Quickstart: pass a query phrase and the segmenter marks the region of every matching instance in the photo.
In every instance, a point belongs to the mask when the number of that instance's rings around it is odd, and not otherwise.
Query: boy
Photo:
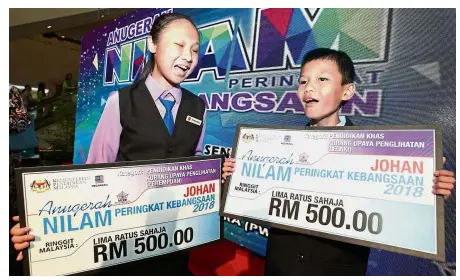
[[[265,267],[265,275],[365,275],[367,266],[370,248],[292,232],[279,229],[271,228],[268,240]],[[342,104],[351,99],[355,91],[354,79],[355,73],[352,61],[345,52],[322,48],[313,50],[306,54],[302,62],[301,75],[299,81],[298,96],[301,101],[305,111],[305,115],[312,120],[306,126],[352,126],[350,119],[338,115]],[[449,197],[455,181],[453,172],[441,170],[435,173],[433,193]],[[227,159],[223,167],[224,179],[234,171],[234,159]]]

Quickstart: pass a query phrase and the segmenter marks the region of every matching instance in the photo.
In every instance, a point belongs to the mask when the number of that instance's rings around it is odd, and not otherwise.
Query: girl
[[[110,95],[95,132],[86,163],[106,163],[111,162],[186,157],[197,155],[201,155],[205,124],[205,106],[203,101],[191,92],[180,87],[180,85],[194,69],[197,64],[199,44],[199,36],[198,29],[188,17],[180,14],[163,14],[152,25],[150,36],[147,41],[148,49],[152,54],[150,63],[145,68],[142,76],[137,82]],[[171,256],[159,257],[141,262],[137,262],[133,265],[127,264],[108,269],[109,273],[115,275],[127,274],[132,275],[191,275],[187,268],[188,258],[188,253],[179,252]],[[33,235],[24,235],[31,229],[21,228],[17,225],[11,229],[12,240],[17,250],[21,250],[28,247],[29,243],[33,239]],[[197,121],[192,122],[186,121],[192,117]],[[22,260],[21,251],[16,260]]]
[[[152,54],[151,64],[145,67],[144,74],[136,83],[111,94],[101,117],[93,138],[86,163],[93,163],[191,156],[201,154],[204,131],[205,107],[203,101],[193,94],[180,87],[180,83],[193,71],[197,63],[199,44],[199,34],[197,28],[186,16],[178,14],[167,14],[159,17],[152,26],[150,37],[147,42],[149,50]],[[187,115],[202,121],[201,126],[186,121]]]

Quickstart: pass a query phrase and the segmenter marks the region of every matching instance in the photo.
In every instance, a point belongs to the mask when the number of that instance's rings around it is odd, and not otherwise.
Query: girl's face
[[[155,65],[152,75],[155,80],[165,89],[170,88],[179,84],[185,80],[193,71],[197,64],[198,59],[199,41],[199,34],[193,25],[188,20],[177,20],[172,22],[161,31],[158,38],[158,42],[152,42],[150,50],[154,56]]]

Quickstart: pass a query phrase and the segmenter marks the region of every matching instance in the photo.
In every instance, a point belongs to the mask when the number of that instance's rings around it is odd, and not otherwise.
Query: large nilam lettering
[[[39,211],[38,216],[46,215],[54,215],[54,216],[43,217],[43,231],[45,235],[52,233],[75,231],[87,228],[110,226],[112,223],[112,211],[109,209],[112,205],[108,195],[105,202],[102,201],[71,205],[59,206],[54,206],[54,201],[48,201]],[[85,212],[81,215],[77,215],[79,212],[89,210],[97,210],[93,212]],[[63,214],[61,215],[56,215],[57,214]]]
[[[245,177],[274,180],[277,181],[290,182],[291,178],[292,168],[289,166],[282,166],[285,165],[289,165],[294,163],[293,156],[292,152],[288,157],[269,156],[265,156],[254,154],[252,149],[242,156],[242,168],[241,175]]]
[[[348,30],[346,36],[342,34],[341,19],[348,11],[333,9],[306,9],[300,8],[270,9],[258,9],[253,19],[252,46],[247,46],[242,37],[240,27],[236,27],[230,18],[200,26],[199,29],[201,46],[197,66],[184,82],[191,83],[200,82],[204,74],[211,73],[214,80],[223,80],[229,74],[227,89],[235,88],[236,92],[196,92],[210,111],[230,111],[243,112],[254,111],[264,113],[281,113],[292,112],[296,114],[303,114],[303,107],[296,94],[298,74],[286,73],[285,70],[300,68],[303,56],[307,51],[320,47],[334,48],[347,52],[354,62],[374,62],[382,61],[386,47],[384,43],[387,35],[381,29],[363,25],[359,31],[364,33],[363,27],[369,40],[381,43],[378,50],[370,51],[363,43],[356,40],[346,40],[347,36],[353,37],[353,30]],[[105,58],[104,85],[132,83],[142,70],[143,64],[146,59],[146,40],[151,24],[156,19],[157,14],[113,31],[109,34]],[[353,115],[358,114],[369,117],[378,117],[380,113],[382,89],[360,89],[341,109],[341,115]],[[359,85],[366,81],[371,85],[378,85],[383,70],[375,69],[357,75],[355,82]],[[388,11],[384,9],[376,9],[371,16],[385,22]],[[247,77],[246,73],[256,73],[264,71],[262,75]],[[287,89],[283,92],[275,93],[274,87]],[[251,88],[259,90],[256,92],[243,91]],[[371,13],[368,11],[358,11],[362,13]],[[233,56],[228,55],[232,49]],[[252,48],[252,56],[248,53]],[[380,28],[386,28],[385,24]]]

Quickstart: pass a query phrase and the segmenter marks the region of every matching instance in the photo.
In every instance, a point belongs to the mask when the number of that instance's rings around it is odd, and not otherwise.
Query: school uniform
[[[205,123],[205,105],[201,99],[189,91],[178,86],[165,91],[163,91],[157,82],[150,75],[145,79],[141,80],[112,94],[109,98],[100,121],[93,137],[87,163],[115,162],[185,157],[201,155]],[[141,261],[121,265],[105,270],[104,275],[191,275],[188,266],[189,253],[177,252],[169,256],[154,257]],[[174,122],[173,127],[167,125],[166,117]]]
[[[333,276],[337,275],[364,276],[366,273],[368,260],[370,249],[366,247],[327,239],[273,228],[269,232],[265,265],[265,275],[294,276]],[[354,126],[350,119],[344,117],[340,117],[341,121],[337,126]]]

